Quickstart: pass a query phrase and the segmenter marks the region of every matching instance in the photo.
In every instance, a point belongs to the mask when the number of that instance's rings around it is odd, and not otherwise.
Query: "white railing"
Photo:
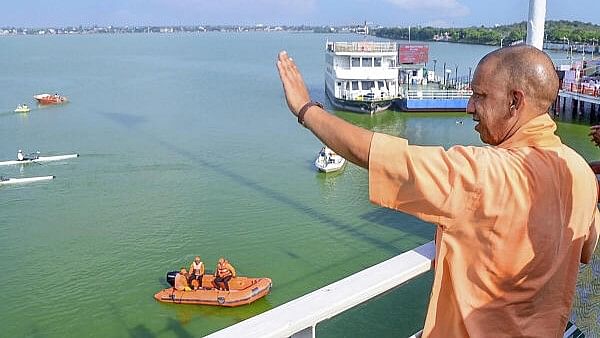
[[[435,247],[433,241],[423,245],[319,289],[261,314],[209,335],[210,338],[231,337],[274,337],[292,337],[296,338],[315,337],[317,324],[398,286],[430,270],[435,254]]]
[[[328,51],[337,53],[342,52],[366,52],[389,53],[397,53],[397,44],[392,42],[381,42],[363,41],[358,42],[327,42],[327,49]]]
[[[392,95],[387,91],[371,91],[367,90],[361,91],[360,90],[356,91],[351,91],[343,90],[341,94],[341,98],[345,100],[359,101],[372,102],[386,101],[395,99],[396,97]]]
[[[404,97],[410,99],[466,99],[470,98],[472,94],[472,90],[408,90],[404,92]]]

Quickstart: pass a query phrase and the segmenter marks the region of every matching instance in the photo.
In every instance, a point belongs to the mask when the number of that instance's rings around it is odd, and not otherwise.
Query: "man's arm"
[[[236,271],[234,267],[230,264],[227,264],[230,271],[231,271],[232,275],[232,277],[236,277]]]
[[[304,123],[307,128],[325,144],[346,159],[364,168],[368,168],[370,143],[373,135],[373,132],[367,130],[356,126],[328,113],[324,110],[316,106],[308,108],[304,116]],[[296,116],[302,107],[311,100],[302,77],[294,62],[285,51],[279,53],[277,65],[290,111]]]

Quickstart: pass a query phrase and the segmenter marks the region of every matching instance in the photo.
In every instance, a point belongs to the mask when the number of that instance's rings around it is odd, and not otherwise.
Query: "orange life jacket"
[[[232,272],[228,269],[227,264],[221,264],[219,263],[217,267],[217,272],[218,276],[223,278],[224,277],[231,276],[232,274]]]

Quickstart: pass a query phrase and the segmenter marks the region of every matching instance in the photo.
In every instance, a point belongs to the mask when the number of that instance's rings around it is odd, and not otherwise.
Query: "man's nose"
[[[472,98],[469,98],[468,103],[466,109],[466,113],[469,114],[474,114],[475,112],[474,106]]]

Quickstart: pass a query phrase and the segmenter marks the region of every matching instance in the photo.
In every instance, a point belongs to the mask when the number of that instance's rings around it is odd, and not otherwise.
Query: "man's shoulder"
[[[450,147],[446,152],[450,155],[460,156],[467,157],[471,157],[477,160],[490,159],[495,157],[499,157],[510,156],[510,152],[505,149],[497,147],[491,146],[474,146],[457,145]]]
[[[590,177],[595,177],[591,168],[588,162],[576,151],[568,146],[563,144],[562,147],[563,157],[571,170],[578,171],[584,173],[590,174]]]

